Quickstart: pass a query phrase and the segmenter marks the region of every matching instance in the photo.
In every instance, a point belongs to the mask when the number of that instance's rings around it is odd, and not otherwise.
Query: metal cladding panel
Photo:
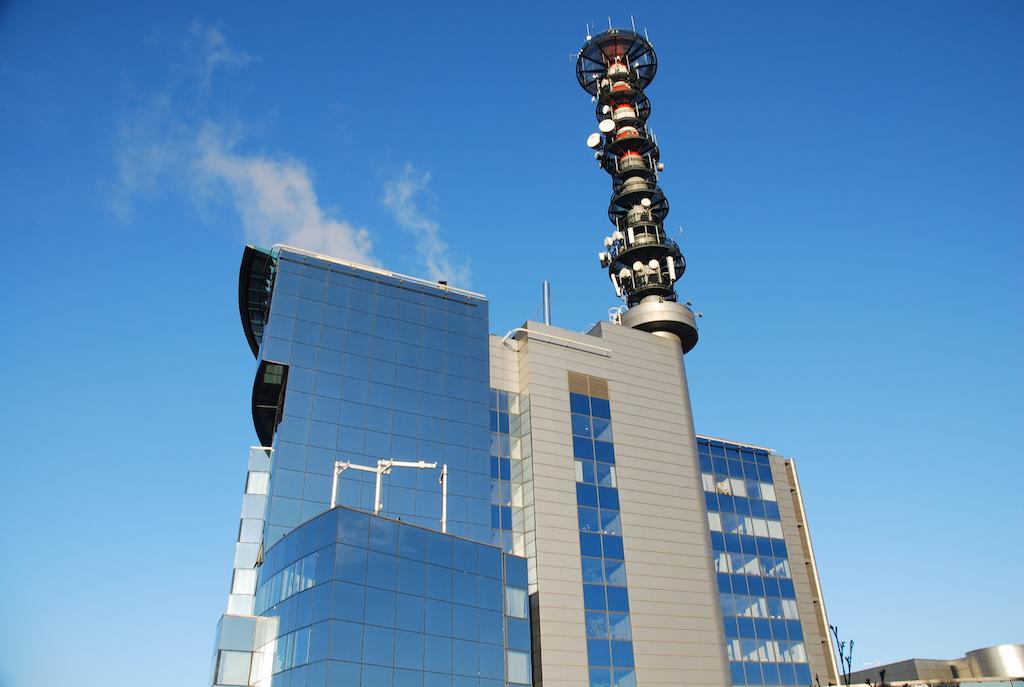
[[[966,657],[973,676],[978,677],[992,676],[997,677],[1024,677],[1024,644],[1005,644],[966,652]]]
[[[511,343],[519,349],[520,391],[529,395],[534,478],[537,615],[540,636],[538,676],[546,687],[587,685],[587,658],[571,434],[568,371],[607,380],[611,407],[637,685],[679,685],[679,675],[685,671],[688,685],[718,687],[730,684],[716,584],[710,565],[711,552],[684,367],[678,343],[616,325],[600,324],[590,336],[530,322],[530,333]]]

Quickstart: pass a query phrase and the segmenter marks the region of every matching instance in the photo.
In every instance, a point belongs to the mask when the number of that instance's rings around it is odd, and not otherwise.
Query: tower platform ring
[[[653,79],[657,70],[657,57],[651,45],[645,37],[633,31],[625,29],[609,29],[587,41],[578,54],[576,69],[578,80],[582,88],[592,95],[598,95],[598,81],[606,74],[609,63],[613,63],[616,57],[626,58],[629,64],[635,67],[639,88],[644,89]]]

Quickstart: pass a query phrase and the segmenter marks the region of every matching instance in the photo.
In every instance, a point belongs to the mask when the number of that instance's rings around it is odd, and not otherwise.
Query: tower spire
[[[648,39],[634,30],[611,28],[587,40],[578,55],[576,69],[579,84],[596,99],[596,115],[599,132],[590,135],[586,144],[595,150],[595,157],[612,180],[612,196],[607,213],[614,228],[599,255],[601,266],[607,269],[617,295],[624,299],[629,309],[622,314],[622,324],[679,341],[685,354],[697,343],[697,332],[694,315],[688,307],[677,302],[675,283],[685,271],[686,263],[676,242],[667,236],[663,226],[669,210],[668,201],[658,184],[659,174],[664,168],[657,143],[647,124],[652,107],[644,91],[654,78],[658,66],[657,57]]]

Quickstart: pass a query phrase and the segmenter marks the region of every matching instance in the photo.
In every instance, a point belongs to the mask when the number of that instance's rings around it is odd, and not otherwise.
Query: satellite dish
[[[650,207],[652,203],[650,199],[648,198],[643,198],[641,201],[641,205],[646,208]]]
[[[664,171],[665,167],[664,163],[659,162],[657,166],[658,171]]]
[[[611,106],[605,105],[602,109],[602,113],[607,114],[612,111],[611,110]]]
[[[600,145],[601,141],[601,135],[597,132],[590,134],[587,139],[586,144],[589,148],[596,148]]]
[[[613,243],[613,241],[611,237],[606,237],[604,240],[604,246],[607,247],[611,247]]]
[[[634,272],[639,272],[643,270],[643,263],[639,261],[635,261],[637,262],[634,262],[632,267],[633,267]]]
[[[615,130],[615,124],[613,120],[609,119],[603,119],[599,124],[599,130],[604,133],[609,133]]]
[[[655,259],[651,259],[648,263],[648,267],[652,270],[656,270],[660,267],[660,263]]]
[[[628,269],[624,267],[620,270],[618,275],[620,279],[624,280],[628,278],[630,273]]]

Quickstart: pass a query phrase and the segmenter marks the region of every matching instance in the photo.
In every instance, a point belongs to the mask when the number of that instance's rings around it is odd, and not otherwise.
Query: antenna
[[[633,15],[630,15],[630,19],[633,33],[636,33],[636,28],[635,21]]]
[[[550,282],[544,279],[542,287],[543,323],[549,325],[551,324],[551,305]]]

